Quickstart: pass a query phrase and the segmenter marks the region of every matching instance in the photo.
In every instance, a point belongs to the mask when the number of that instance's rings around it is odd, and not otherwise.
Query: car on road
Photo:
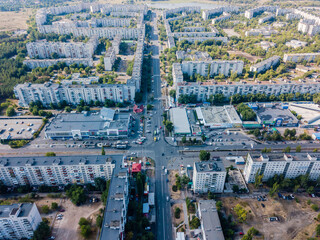
[[[168,195],[166,198],[169,203],[169,201],[170,199]]]

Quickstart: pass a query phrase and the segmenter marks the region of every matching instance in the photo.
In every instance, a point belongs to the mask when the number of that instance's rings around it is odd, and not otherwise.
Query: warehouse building
[[[124,112],[118,112],[112,109],[102,108],[101,112],[92,112],[74,113],[60,114],[55,117],[48,125],[45,129],[45,137],[49,139],[72,139],[76,140],[93,138],[106,139],[112,139],[127,138],[129,134],[131,122],[132,118],[130,113]]]
[[[174,134],[177,135],[191,135],[190,125],[189,122],[186,110],[185,108],[172,108],[169,110],[170,120],[172,121],[174,128]]]

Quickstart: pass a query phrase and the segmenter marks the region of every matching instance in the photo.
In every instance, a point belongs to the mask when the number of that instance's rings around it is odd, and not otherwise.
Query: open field
[[[239,223],[238,226],[245,234],[249,228],[254,227],[262,233],[265,240],[277,240],[275,239],[289,240],[294,239],[299,240],[314,236],[315,226],[320,223],[313,219],[316,218],[319,213],[311,209],[312,203],[319,205],[320,203],[320,199],[316,198],[310,198],[302,196],[298,196],[299,202],[292,200],[272,199],[268,198],[267,201],[260,202],[254,199],[222,198],[224,209],[227,214],[232,214],[236,220],[237,218],[232,209],[239,203],[248,213],[246,223]],[[279,221],[270,222],[269,218],[274,216],[278,217]],[[308,199],[313,202],[309,205],[307,203]],[[263,203],[265,207],[262,206]]]
[[[0,31],[12,31],[22,29],[27,29],[27,25],[26,21],[28,20],[30,15],[32,15],[32,9],[28,9],[18,12],[0,12],[0,20],[1,18],[0,25]]]

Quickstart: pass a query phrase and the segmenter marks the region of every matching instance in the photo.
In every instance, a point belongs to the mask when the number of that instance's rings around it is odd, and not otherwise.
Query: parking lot
[[[0,138],[3,139],[30,139],[33,137],[33,133],[35,133],[40,127],[42,123],[42,118],[38,117],[32,117],[28,118],[24,117],[17,117],[11,118],[5,117],[1,117],[0,120]]]

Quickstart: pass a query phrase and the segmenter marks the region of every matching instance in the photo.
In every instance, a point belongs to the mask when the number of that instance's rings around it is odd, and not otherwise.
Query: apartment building
[[[307,42],[296,40],[291,40],[290,42],[286,42],[285,44],[287,47],[291,47],[295,49],[300,47],[302,48],[306,46],[307,44]]]
[[[172,68],[173,66],[172,70],[173,82],[173,86],[176,87],[177,85],[177,83],[181,83],[185,80],[183,80],[183,75],[182,68],[180,63],[173,63]]]
[[[163,11],[163,18],[166,19],[168,15],[176,13],[192,13],[197,12],[195,13],[200,13],[201,9],[201,7],[191,7],[185,6],[187,7],[182,7],[170,9],[165,11]]]
[[[200,200],[198,206],[198,214],[201,224],[201,230],[203,238],[203,240],[224,240],[223,230],[222,229],[218,213],[216,206],[216,202],[213,200]]]
[[[145,28],[143,32],[139,37],[137,43],[136,51],[135,51],[133,68],[132,75],[132,79],[131,79],[135,86],[137,91],[140,91],[141,84],[141,80],[142,68],[144,54],[143,56],[144,49]]]
[[[116,161],[121,161],[123,156],[117,155],[108,156],[96,155],[85,155],[83,156],[68,156],[46,157],[4,157],[0,158],[0,180],[7,186],[16,186],[25,185],[38,186],[42,185],[55,186],[63,186],[74,183],[79,184],[88,184],[86,183],[94,184],[94,179],[100,177],[107,180],[111,178],[113,169]]]
[[[62,62],[69,66],[73,64],[77,64],[78,65],[83,64],[85,67],[88,66],[92,67],[93,65],[93,59],[91,58],[60,58],[58,59],[27,59],[23,61],[23,65],[24,63],[28,68],[33,69],[38,67],[43,68],[58,64],[58,63]]]
[[[251,9],[245,11],[245,16],[246,18],[251,19],[255,17],[257,15],[267,11],[268,12],[276,12],[277,8],[276,6],[262,6],[258,7]]]
[[[121,165],[117,164],[114,169],[109,188],[109,192],[102,225],[100,237],[100,240],[112,239],[113,240],[125,240],[125,225],[127,221],[127,212],[129,200],[129,187],[128,170]]]
[[[224,13],[220,16],[213,19],[212,20],[212,24],[215,24],[221,21],[227,20],[227,19],[231,18],[231,14],[230,14],[226,12],[222,12]]]
[[[181,37],[177,40],[180,41],[178,42],[186,40],[190,43],[195,43],[196,41],[201,42],[203,42],[209,40],[220,41],[224,43],[227,43],[228,42],[228,38],[226,37]]]
[[[19,203],[21,204],[3,205],[0,206],[0,239],[12,240],[21,239],[31,239],[33,236],[33,232],[36,230],[42,219],[35,203]]]
[[[212,81],[202,82],[181,82],[176,84],[176,100],[183,94],[187,94],[188,95],[193,94],[197,96],[198,101],[206,101],[210,95],[222,94],[226,97],[230,97],[235,94],[245,95],[250,94],[255,94],[259,93],[269,95],[267,96],[273,95],[277,96],[281,94],[294,93],[300,92],[301,94],[308,93],[312,94],[320,92],[320,83],[318,80],[314,80],[306,81],[307,80],[291,81],[281,80],[275,81],[271,80],[267,82],[254,81],[250,82],[243,81],[239,82],[217,82],[213,80]]]
[[[194,164],[193,181],[193,191],[196,193],[206,193],[210,191],[211,192],[222,193],[224,189],[225,180],[226,176],[226,171],[222,163],[223,162],[213,161],[208,161],[206,162],[195,162]]]
[[[273,14],[269,14],[268,16],[260,18],[258,21],[259,25],[260,24],[267,22],[271,20],[274,20],[275,19],[275,15]]]
[[[202,17],[205,21],[209,19],[213,15],[217,15],[221,14],[225,12],[226,13],[237,13],[239,12],[239,8],[238,6],[234,6],[228,5],[230,6],[225,6],[213,8],[214,9],[204,10],[202,12]]]
[[[112,46],[108,48],[104,57],[104,62],[105,70],[108,71],[112,71],[113,67],[114,64],[117,57],[116,54],[115,50]]]
[[[27,51],[30,58],[38,58],[42,59],[47,58],[52,58],[52,55],[55,54],[61,58],[91,58],[95,51],[98,44],[98,40],[97,37],[92,37],[87,43],[77,42],[48,42],[45,40],[34,42],[30,42],[26,44]]]
[[[311,180],[316,180],[320,175],[320,153],[291,153],[293,154],[283,153],[253,154],[249,153],[247,157],[246,163],[243,174],[245,179],[247,183],[251,183],[255,181],[255,176],[257,172],[263,176],[263,181],[267,181],[268,179],[272,177],[276,174],[278,175],[283,174],[285,178],[295,178],[301,175],[308,174]]]
[[[254,29],[250,30],[245,32],[245,36],[247,37],[252,36],[260,36],[258,35],[267,36],[271,36],[273,34],[278,34],[278,31],[273,29],[270,27],[262,27],[264,28]]]
[[[14,92],[17,99],[19,99],[19,105],[26,107],[32,102],[39,101],[45,106],[49,106],[50,103],[57,104],[62,101],[66,101],[68,104],[75,105],[79,104],[82,99],[87,103],[91,101],[96,101],[105,102],[106,99],[112,100],[116,102],[133,101],[135,96],[136,88],[133,82],[127,82],[127,84],[95,84],[97,83],[89,84],[81,83],[77,84],[73,84],[72,80],[68,82],[64,82],[60,84],[52,83],[48,82],[43,84],[33,84],[29,83],[19,84],[14,87]]]
[[[212,59],[210,55],[206,52],[197,51],[193,52],[185,51],[176,51],[176,55],[177,59],[181,59],[184,60],[188,58],[192,60],[193,61],[212,61]]]
[[[255,72],[260,73],[265,71],[279,64],[280,62],[280,56],[273,56],[269,58],[251,66],[250,69],[251,72]]]
[[[183,31],[188,32],[205,32],[206,30],[206,28],[204,27],[183,27]]]
[[[50,122],[45,128],[45,138],[50,139],[72,139],[76,140],[89,139],[114,139],[127,138],[130,133],[132,118],[130,113],[126,112],[119,112],[112,109],[102,108],[100,112],[69,113],[59,114],[53,119]]]
[[[243,61],[234,60],[230,61],[224,60],[213,60],[211,61],[183,61],[181,65],[182,67],[182,72],[187,74],[190,76],[192,76],[196,74],[199,74],[203,76],[212,76],[222,74],[225,76],[229,76],[232,72],[234,72],[238,74],[242,74],[243,67],[244,65]]]
[[[306,62],[311,62],[315,61],[320,57],[320,53],[296,53],[294,54],[284,54],[283,61],[285,62],[289,61],[298,63],[299,62],[308,61]]]

